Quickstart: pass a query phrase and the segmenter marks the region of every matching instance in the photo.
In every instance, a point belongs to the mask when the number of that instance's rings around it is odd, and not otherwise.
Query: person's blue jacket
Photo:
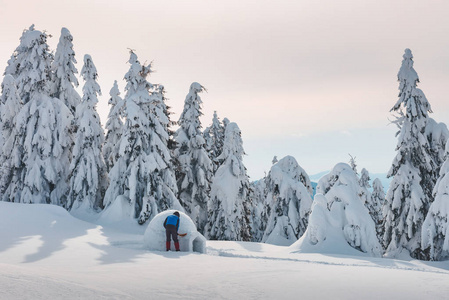
[[[164,222],[164,228],[168,225],[172,225],[176,226],[176,230],[180,229],[179,228],[179,217],[175,215],[169,215]]]

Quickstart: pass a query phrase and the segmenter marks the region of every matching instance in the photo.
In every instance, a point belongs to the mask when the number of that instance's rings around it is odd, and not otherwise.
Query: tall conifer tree
[[[102,209],[102,202],[108,183],[106,168],[102,154],[102,148],[104,141],[104,134],[96,108],[98,101],[97,95],[101,95],[100,87],[97,82],[98,74],[95,66],[90,55],[85,55],[81,75],[85,81],[83,88],[83,95],[82,102],[76,107],[76,113],[75,124],[78,129],[76,134],[72,160],[70,168],[71,172],[70,177],[70,188],[68,208],[74,211],[98,211]]]
[[[107,168],[108,172],[110,171],[118,159],[119,155],[120,142],[124,126],[123,122],[121,118],[123,114],[124,108],[124,100],[120,97],[120,93],[118,88],[117,81],[114,81],[114,84],[109,93],[110,97],[108,104],[112,106],[111,107],[108,115],[108,119],[106,123],[106,128],[107,132],[105,140],[104,148],[104,158]]]
[[[17,133],[16,118],[22,106],[22,102],[16,87],[15,81],[12,75],[6,74],[3,80],[2,87],[2,93],[0,101],[1,110],[0,111],[0,133],[2,137],[2,142],[0,146],[0,200],[9,201],[9,199],[2,199],[3,194],[10,183],[13,175],[15,167],[21,164],[21,145],[17,142],[22,141]]]
[[[157,91],[157,87],[148,82],[145,78],[151,73],[151,66],[141,65],[136,54],[131,51],[129,62],[131,65],[129,70],[125,75],[126,84],[125,107],[124,114],[126,118],[123,133],[121,138],[119,158],[109,173],[110,183],[103,203],[106,207],[116,204],[123,208],[119,202],[125,201],[131,212],[122,211],[123,216],[137,219],[141,225],[162,210],[169,208],[182,209],[175,196],[176,189],[175,178],[171,169],[170,160],[171,156],[167,146],[169,135],[167,131],[168,118],[164,113],[164,106],[161,93]]]
[[[183,206],[195,223],[199,231],[203,232],[205,226],[207,221],[207,206],[210,196],[210,184],[213,170],[212,163],[205,148],[205,141],[202,135],[200,121],[202,101],[198,94],[204,90],[204,87],[195,82],[191,84],[189,93],[186,97],[183,111],[178,122],[180,128],[176,131],[175,139],[178,145],[175,155],[179,162],[180,166],[177,175],[179,198]]]
[[[247,241],[251,241],[251,193],[249,181],[243,161],[242,161],[244,153],[240,130],[236,123],[229,123],[226,129],[222,155],[218,158],[223,159],[223,163],[219,168],[214,176],[212,184],[211,199],[208,206],[209,214],[209,218],[206,233],[209,238],[215,240],[226,240]]]
[[[440,170],[440,176],[434,189],[435,195],[435,200],[431,205],[422,227],[422,248],[424,252],[428,254],[430,260],[443,260],[449,258],[449,152],[449,144],[446,147],[446,160]]]
[[[413,67],[413,56],[410,50],[406,48],[403,58],[402,64],[398,74],[399,88],[399,98],[392,110],[401,114],[397,122],[400,128],[398,135],[397,154],[388,175],[393,178],[387,193],[385,204],[383,209],[385,230],[383,238],[383,242],[387,255],[392,256],[398,255],[404,248],[413,258],[424,259],[429,258],[421,250],[421,227],[432,200],[432,192],[434,185],[435,171],[438,167],[429,152],[429,146],[425,131],[428,118],[428,112],[431,112],[431,107],[424,94],[417,86],[419,79],[417,74]]]
[[[385,200],[385,195],[384,188],[379,178],[376,178],[373,182],[373,190],[371,196],[371,205],[372,210],[370,210],[370,214],[374,221],[376,226],[376,230],[379,241],[382,242],[382,238],[384,231],[384,229],[382,225],[383,221],[382,208],[384,204]]]
[[[78,71],[75,66],[76,62],[75,55],[73,48],[73,37],[67,28],[61,28],[61,35],[57,47],[54,60],[51,67],[52,71],[52,78],[50,88],[51,96],[59,99],[69,108],[73,115],[75,115],[77,105],[81,102],[81,98],[75,89],[79,84],[76,75]]]
[[[14,75],[18,88],[18,92],[24,104],[17,116],[15,122],[13,154],[10,158],[11,176],[4,189],[3,198],[9,201],[27,203],[50,203],[66,207],[67,194],[68,188],[67,182],[68,168],[70,160],[70,149],[73,143],[70,128],[73,117],[68,108],[58,99],[49,97],[49,84],[51,69],[52,56],[48,49],[47,40],[47,33],[35,30],[32,25],[22,36],[20,45],[16,50],[16,59],[17,69]]]
[[[222,123],[219,119],[216,111],[214,111],[214,113],[211,128],[210,126],[211,140],[211,152],[210,152],[213,163],[214,169],[214,174],[223,161],[220,161],[218,158],[221,154],[223,150],[224,136],[225,132],[224,131],[225,129]]]

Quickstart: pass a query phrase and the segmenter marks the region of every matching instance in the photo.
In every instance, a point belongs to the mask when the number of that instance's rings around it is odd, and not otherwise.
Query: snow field
[[[449,292],[449,262],[402,261],[389,259],[313,253],[307,254],[292,253],[290,248],[265,244],[245,242],[207,241],[207,254],[148,251],[144,248],[142,227],[131,222],[119,230],[110,225],[101,226],[74,218],[62,208],[49,205],[28,205],[0,202],[0,299],[168,299],[303,299],[380,299],[385,298],[408,299],[446,299]]]

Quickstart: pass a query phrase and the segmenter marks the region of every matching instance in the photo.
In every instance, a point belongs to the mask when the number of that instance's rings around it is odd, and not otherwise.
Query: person
[[[171,237],[173,238],[173,239],[176,251],[180,251],[178,237],[178,232],[180,220],[180,216],[179,212],[175,211],[173,215],[169,215],[165,220],[163,225],[166,230],[166,251],[170,251]]]

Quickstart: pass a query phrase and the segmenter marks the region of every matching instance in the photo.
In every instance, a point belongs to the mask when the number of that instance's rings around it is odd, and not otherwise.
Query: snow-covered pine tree
[[[72,212],[98,212],[104,207],[102,202],[108,183],[106,167],[102,154],[102,148],[104,141],[104,134],[96,108],[98,101],[97,95],[101,95],[100,85],[97,82],[98,75],[97,70],[92,60],[91,56],[86,54],[84,57],[84,65],[81,72],[81,75],[85,81],[83,88],[83,95],[82,102],[76,107],[75,124],[78,129],[75,137],[75,141],[70,169],[70,189],[68,203],[68,207]]]
[[[354,157],[350,154],[349,153],[350,158],[349,163],[354,172],[358,175],[357,168],[356,159],[355,161],[356,157]]]
[[[15,120],[17,115],[22,107],[22,103],[15,84],[15,81],[12,75],[6,74],[2,83],[2,92],[0,100],[0,126],[0,134],[2,140],[0,146],[0,200],[2,200],[2,196],[11,179],[14,163],[13,157],[20,157],[20,152],[17,146],[18,146],[16,139],[17,135],[15,126],[16,122]]]
[[[51,96],[59,99],[69,108],[73,115],[75,115],[77,105],[81,102],[81,98],[75,89],[79,84],[76,75],[78,71],[75,66],[76,62],[75,55],[73,48],[73,37],[67,28],[61,28],[61,35],[57,47],[54,60],[51,67],[52,71],[52,77],[50,90]]]
[[[34,31],[34,24],[27,29],[23,30],[22,35],[20,39],[20,43],[18,47],[15,49],[10,58],[7,62],[7,65],[4,72],[4,75],[11,75],[15,78],[16,78],[19,70],[18,69],[20,63],[23,63],[25,57],[22,54],[20,57],[20,62],[17,57],[18,57],[19,53],[28,51],[26,46],[25,48],[25,40],[24,36],[30,33],[28,32],[30,31]]]
[[[149,197],[149,193],[147,184],[150,172],[154,171],[154,166],[149,166],[146,159],[146,155],[149,151],[149,131],[150,123],[146,114],[145,107],[151,100],[149,91],[153,86],[145,79],[151,71],[151,66],[141,65],[135,53],[131,50],[129,62],[131,65],[129,70],[125,75],[126,84],[125,107],[124,114],[126,118],[120,143],[120,149],[119,158],[114,165],[109,173],[110,182],[103,203],[106,210],[112,205],[123,206],[118,202],[125,201],[127,205],[123,204],[124,206],[129,207],[130,211],[122,211],[123,217],[128,217],[134,219],[139,218],[143,208],[143,203],[149,200],[153,201],[151,206],[156,214],[158,210],[154,199],[143,200]]]
[[[126,120],[120,144],[119,158],[109,173],[110,183],[103,203],[107,210],[110,206],[118,207],[122,216],[138,220],[141,225],[158,213],[158,207],[171,208],[182,210],[174,195],[175,183],[174,176],[170,175],[169,165],[170,155],[167,144],[169,134],[164,130],[167,120],[163,120],[163,110],[161,102],[161,94],[153,91],[154,86],[145,79],[151,73],[151,65],[141,65],[135,53],[131,51],[129,61],[131,65],[129,70],[125,75],[126,84],[125,107],[124,113]],[[126,207],[129,211],[122,211]]]
[[[357,175],[349,165],[344,163],[340,163],[335,166],[331,172],[320,179],[317,186],[317,191],[312,206],[312,211],[310,215],[308,227],[305,233],[292,247],[304,251],[312,251],[317,247],[322,251],[343,251],[343,253],[348,253],[345,249],[349,246],[359,251],[364,252],[377,257],[381,256],[381,246],[377,238],[375,226],[373,221],[370,217],[367,209],[363,204],[359,196],[361,188],[359,184]]]
[[[13,175],[15,172],[12,159],[15,157],[15,164],[21,164],[23,153],[23,141],[19,139],[18,134],[15,132],[13,137],[9,141],[10,145],[1,144],[0,159],[1,178],[0,181],[0,193],[3,197],[3,192],[9,185]],[[12,80],[6,78],[8,74],[13,77],[13,79],[17,78],[18,74],[23,71],[23,68],[19,69],[20,64],[24,65],[31,64],[27,61],[27,57],[31,55],[30,51],[29,40],[30,31],[34,31],[34,24],[26,30],[24,30],[20,39],[20,44],[14,51],[7,63],[4,74],[6,80],[12,83]],[[20,99],[20,92],[18,96],[20,105],[13,108],[15,117],[18,113],[24,102]],[[13,126],[4,134],[11,134],[15,126]],[[4,90],[2,101],[6,101],[6,94]],[[7,197],[3,198],[3,201],[10,201],[8,193]],[[8,142],[7,137],[2,137],[4,142]],[[14,87],[17,91],[17,85],[14,79]],[[2,152],[4,147],[6,147],[5,152]],[[5,116],[5,118],[11,119],[13,116],[9,118]],[[2,83],[2,91],[4,87]],[[11,84],[8,85],[12,88]],[[20,138],[23,139],[23,135]]]
[[[361,188],[359,194],[360,198],[368,210],[371,217],[375,225],[376,229],[377,236],[380,243],[382,242],[382,238],[383,228],[382,224],[383,220],[382,213],[382,206],[384,202],[385,196],[382,184],[377,177],[373,182],[373,194],[368,190],[371,186],[369,182],[370,180],[369,172],[363,167],[360,174],[359,184]]]
[[[51,75],[51,64],[53,60],[53,56],[49,49],[47,42],[47,33],[35,30],[33,23],[29,29],[24,31],[20,39],[20,43],[15,52],[15,61],[11,63],[8,69],[8,74],[12,75],[15,79],[17,88],[20,96],[24,104],[29,103],[31,94],[38,87],[41,89],[49,90],[49,83]]]
[[[202,100],[198,94],[206,89],[198,83],[195,82],[191,84],[189,93],[186,97],[183,111],[178,122],[180,127],[176,132],[175,137],[178,147],[175,152],[175,156],[180,164],[177,174],[178,190],[179,198],[183,207],[195,223],[199,231],[203,234],[207,219],[207,204],[210,198],[210,184],[213,170],[212,163],[205,149],[205,141],[201,132],[201,125],[200,121]]]
[[[18,91],[24,104],[16,118],[16,129],[12,138],[15,142],[12,151],[13,155],[9,157],[11,169],[11,179],[6,185],[3,197],[7,201],[29,203],[50,203],[66,207],[67,181],[66,183],[70,158],[70,148],[73,143],[69,128],[73,118],[68,108],[58,99],[49,97],[49,81],[52,56],[48,49],[47,41],[47,33],[35,30],[32,25],[29,30],[25,31],[21,38],[21,43],[16,51],[17,72],[15,80],[18,86]]]
[[[307,228],[309,214],[310,214],[312,202],[312,195],[313,191],[310,180],[307,174],[299,165],[294,157],[290,156],[286,156],[272,166],[266,180],[268,192],[266,202],[270,207],[270,213],[266,230],[263,237],[262,242],[285,246],[290,245],[300,238]]]
[[[369,182],[371,179],[369,175],[369,172],[364,168],[362,168],[360,176],[359,183],[361,187],[367,189],[371,187],[370,183]]]
[[[171,111],[171,107],[166,104],[168,100],[165,95],[166,93],[164,85],[158,84],[156,88],[156,89],[159,94],[159,101],[154,103],[156,103],[161,106],[162,111],[160,110],[158,111],[163,112],[163,116],[160,117],[168,120],[163,122],[163,125],[166,129],[169,137],[168,142],[168,148],[173,152],[176,148],[176,142],[174,139],[175,131],[173,131],[172,127],[178,124],[177,123],[176,121],[171,120],[170,116],[174,113]],[[172,159],[174,160],[173,156]]]
[[[173,124],[169,117],[171,113],[166,103],[165,91],[164,86],[158,85],[152,93],[152,100],[148,106],[148,111],[147,115],[150,122],[150,147],[147,159],[151,165],[157,166],[149,175],[148,187],[150,196],[146,199],[155,199],[156,204],[159,212],[174,208],[183,211],[182,207],[176,196],[178,191],[171,150],[169,145],[172,143],[171,138],[173,133],[170,128]],[[142,225],[147,220],[153,216],[153,212],[151,208],[151,200],[146,204],[144,204],[139,221]]]
[[[4,139],[2,130],[3,124],[1,116],[1,112],[3,111],[3,105],[0,101],[0,158],[2,155],[2,147],[4,143]],[[0,167],[1,169],[1,165]],[[1,171],[0,173],[1,175]],[[1,182],[1,178],[0,180]]]
[[[268,218],[270,213],[270,206],[266,202],[267,193],[268,193],[266,186],[266,175],[265,177],[257,181],[251,183],[251,189],[253,190],[252,197],[252,209],[251,218],[252,216],[251,224],[252,224],[251,228],[252,232],[251,234],[253,242],[261,242],[268,222]]]
[[[431,205],[422,227],[422,244],[421,244],[423,251],[427,254],[429,259],[435,261],[449,259],[449,142],[446,146],[446,159],[440,170],[440,176],[435,186],[434,192],[435,200]]]
[[[437,122],[428,116],[425,128],[425,135],[428,141],[429,147],[428,151],[434,162],[435,168],[431,174],[434,176],[433,181],[434,182],[438,181],[440,168],[445,160],[445,146],[449,138],[449,132],[447,128],[446,124]]]
[[[376,226],[377,235],[380,242],[382,242],[383,230],[383,221],[382,208],[384,204],[385,200],[385,195],[384,188],[379,178],[376,178],[373,182],[373,190],[371,196],[371,203],[370,208],[371,206],[370,214]]]
[[[387,256],[397,256],[405,248],[413,258],[424,259],[430,258],[421,250],[421,234],[422,224],[432,201],[432,191],[435,184],[433,171],[438,168],[429,152],[429,144],[425,132],[426,124],[428,120],[428,114],[431,110],[430,105],[422,91],[416,87],[419,81],[418,76],[413,67],[413,56],[410,50],[406,48],[398,75],[399,87],[399,99],[391,110],[397,112],[401,115],[396,122],[400,128],[398,134],[397,154],[393,161],[392,166],[387,176],[393,178],[390,184],[383,209],[384,223],[384,230],[383,243]]]
[[[272,160],[272,165],[276,164],[278,161],[277,156],[274,156]]]
[[[103,150],[104,160],[106,164],[107,170],[109,173],[119,157],[120,142],[124,125],[121,118],[123,113],[124,107],[124,101],[120,96],[120,92],[118,88],[117,81],[114,81],[114,84],[109,93],[110,97],[108,103],[111,107],[108,115],[108,119],[106,123],[106,128],[107,132]]]
[[[374,212],[374,208],[371,202],[371,194],[368,189],[369,188],[371,187],[369,182],[370,180],[369,172],[364,168],[363,167],[360,174],[359,183],[360,187],[359,196],[362,201],[367,208],[370,213],[371,217]]]
[[[212,137],[210,133],[210,127],[206,127],[203,132],[203,137],[205,141],[205,147],[206,151],[209,155],[211,160],[212,160],[211,152],[212,146]]]
[[[0,112],[1,128],[0,128],[3,141],[0,145],[0,147],[3,147],[13,133],[15,125],[14,119],[19,112],[22,106],[22,102],[18,93],[15,82],[14,78],[10,75],[6,75],[3,80],[2,85],[2,92],[0,100],[1,109]],[[4,153],[8,155],[11,153]]]
[[[16,61],[17,50],[15,50],[8,61],[4,73],[4,75],[10,75],[14,76],[16,74],[17,70],[17,59]]]
[[[225,117],[222,122],[223,128],[223,133],[227,132],[226,131],[226,129],[227,125],[231,122],[230,121],[229,119]]]
[[[218,158],[221,154],[223,150],[224,136],[224,131],[225,129],[219,119],[216,111],[214,111],[214,113],[211,127],[210,128],[212,140],[211,153],[210,151],[211,157],[212,162],[213,161],[214,173],[214,175],[218,168],[222,163]]]
[[[211,188],[211,199],[208,205],[209,216],[208,225],[206,231],[209,238],[213,240],[251,241],[251,218],[250,213],[252,204],[251,199],[249,179],[246,173],[246,169],[242,161],[244,153],[242,140],[240,130],[236,123],[229,123],[226,130],[222,154],[220,155],[219,159],[223,159],[223,163],[219,168],[214,176]]]

